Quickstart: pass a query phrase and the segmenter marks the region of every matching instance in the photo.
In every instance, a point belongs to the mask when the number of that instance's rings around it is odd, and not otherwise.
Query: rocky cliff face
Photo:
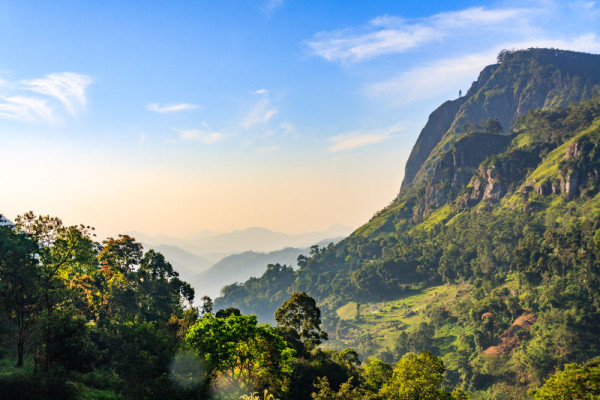
[[[548,179],[530,184],[536,192],[542,196],[547,196],[551,194],[563,193],[570,200],[579,194],[582,188],[589,186],[597,186],[600,179],[600,143],[593,143],[588,140],[583,140],[572,143],[567,147],[564,158],[559,165],[559,171],[558,178],[552,179]]]
[[[501,152],[510,142],[512,138],[505,135],[477,133],[466,135],[458,140],[449,151],[445,152],[436,166],[432,176],[428,182],[426,188],[423,214],[426,215],[455,197],[458,192],[469,183],[474,173],[485,159],[494,154]]]
[[[490,118],[498,120],[507,132],[517,117],[534,108],[550,108],[567,104],[589,98],[600,91],[600,55],[595,55],[549,49],[531,49],[505,53],[500,63],[486,67],[464,97],[445,103],[431,114],[415,145],[407,162],[401,192],[435,178],[436,171],[446,168],[448,161],[444,159],[445,155],[460,138],[463,133],[480,130],[483,123]]]
[[[502,155],[487,165],[480,165],[472,176],[468,189],[464,195],[459,200],[459,208],[469,208],[482,201],[490,203],[497,203],[510,189],[514,190],[516,186],[524,179],[528,171],[539,163],[540,159],[537,153],[520,150],[515,150]],[[524,190],[529,190],[532,188],[527,188]]]
[[[404,180],[403,179],[402,188],[406,188],[411,185],[412,181],[431,152],[440,141],[445,132],[449,130],[458,110],[463,103],[466,97],[463,97],[452,101],[448,101],[443,104],[430,115],[428,121],[419,136],[413,148],[406,164]]]

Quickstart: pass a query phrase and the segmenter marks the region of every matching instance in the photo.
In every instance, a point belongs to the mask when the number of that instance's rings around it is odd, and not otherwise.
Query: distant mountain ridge
[[[138,240],[150,246],[168,245],[175,246],[204,258],[209,258],[213,263],[228,255],[245,251],[266,252],[276,251],[288,247],[295,247],[299,248],[308,247],[323,240],[340,237],[344,237],[351,233],[353,229],[340,225],[334,225],[323,231],[298,234],[291,234],[276,232],[266,228],[255,227],[224,233],[218,233],[206,230],[196,234],[181,238],[164,235],[153,236],[138,232],[128,232]]]
[[[284,264],[295,268],[298,255],[308,255],[310,245],[326,246],[330,243],[336,243],[349,234],[351,229],[340,225],[332,225],[327,231],[293,235],[275,232],[265,228],[256,227],[220,234],[207,230],[191,235],[191,239],[182,239],[165,235],[152,236],[137,232],[129,232],[130,235],[141,241],[146,249],[153,249],[162,253],[184,280],[190,283],[196,291],[197,299],[205,295],[216,298],[223,287],[238,282],[242,282],[254,276],[260,276],[266,269],[268,264]],[[274,248],[275,250],[261,250]]]
[[[309,249],[291,248],[288,248],[267,253],[259,253],[251,251],[231,255],[224,258],[205,271],[192,277],[189,282],[200,296],[207,295],[214,299],[219,296],[221,289],[225,286],[238,282],[242,282],[252,277],[257,277],[262,275],[266,269],[268,264],[273,264],[278,263],[294,267],[297,267],[297,257],[302,254],[307,255]]]
[[[231,255],[224,258],[206,270],[190,278],[188,282],[192,285],[200,296],[207,295],[214,299],[220,295],[221,289],[225,286],[244,281],[252,277],[259,277],[265,272],[269,264],[277,264],[286,265],[290,267],[297,268],[297,260],[300,255],[308,256],[310,252],[310,248],[294,248],[290,247],[285,249],[264,253],[249,251]],[[343,237],[338,237],[329,239],[313,244],[321,247],[329,245],[331,243],[336,243],[343,239]]]

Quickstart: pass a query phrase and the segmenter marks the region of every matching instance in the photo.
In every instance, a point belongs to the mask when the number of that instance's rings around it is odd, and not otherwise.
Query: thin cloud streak
[[[0,119],[16,120],[21,121],[31,121],[40,119],[49,122],[55,119],[53,109],[49,106],[45,100],[30,97],[20,96],[14,96],[12,97],[2,98],[3,102],[0,102]]]
[[[498,27],[505,29],[530,29],[527,17],[534,14],[534,9],[519,8],[489,9],[482,7],[475,7],[459,11],[440,13],[416,22],[410,22],[401,18],[389,16],[380,16],[370,21],[367,27],[357,34],[352,30],[318,33],[308,45],[314,53],[330,61],[338,61],[343,63],[363,61],[387,54],[402,53],[435,41],[441,40],[452,34],[456,35],[458,30],[469,31],[480,29],[492,29]],[[510,25],[505,24],[510,20]]]
[[[200,107],[199,105],[186,103],[172,104],[166,105],[162,105],[159,103],[152,103],[147,105],[147,109],[154,112],[161,113],[168,113],[184,111],[196,109]]]
[[[45,77],[32,80],[23,80],[22,83],[30,90],[37,93],[53,97],[60,101],[72,116],[76,116],[76,111],[80,108],[85,106],[87,102],[85,91],[88,85],[92,83],[92,78],[86,75],[68,72],[57,73],[46,75]]]
[[[393,97],[396,104],[405,104],[424,99],[437,97],[454,89],[458,92],[457,82],[472,80],[485,65],[494,64],[497,50],[480,54],[474,54],[443,60],[429,65],[404,72],[391,79],[367,85],[364,91],[367,96],[372,98],[386,96]]]
[[[274,153],[278,151],[279,150],[281,146],[279,145],[272,145],[268,146],[260,146],[256,149],[261,153],[265,153],[266,154],[270,153]]]
[[[208,131],[197,129],[191,129],[187,130],[180,131],[179,139],[183,141],[197,141],[201,142],[205,144],[214,144],[224,139],[227,135],[223,133],[216,131]]]
[[[259,124],[267,123],[277,112],[276,107],[272,107],[268,99],[264,99],[255,104],[251,110],[242,118],[241,126],[245,129],[247,129]]]
[[[275,10],[283,5],[284,1],[282,0],[266,0],[264,4],[261,8],[262,12],[267,16],[271,16]]]
[[[391,138],[396,133],[404,129],[399,125],[395,125],[388,128],[366,132],[352,132],[345,134],[338,135],[329,139],[333,144],[327,149],[331,152],[347,151],[383,142]]]
[[[13,92],[9,95],[0,96],[0,119],[14,120],[23,122],[38,121],[52,122],[56,120],[62,107],[75,118],[78,111],[87,105],[86,89],[92,82],[92,78],[86,75],[69,72],[58,73],[50,74],[40,78],[15,82],[0,81],[3,91]]]

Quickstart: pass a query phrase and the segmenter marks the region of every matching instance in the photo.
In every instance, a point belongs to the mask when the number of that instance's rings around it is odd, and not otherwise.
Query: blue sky
[[[393,1],[267,1],[119,1],[0,1],[0,140],[5,156],[0,159],[0,178],[4,187],[0,211],[11,217],[29,210],[62,217],[67,223],[84,223],[96,226],[102,236],[127,230],[183,235],[203,229],[223,231],[258,225],[286,232],[319,230],[336,223],[357,227],[390,202],[398,191],[407,157],[429,113],[444,101],[466,91],[483,66],[492,63],[502,48],[552,47],[600,53],[600,5],[593,1],[445,2]]]

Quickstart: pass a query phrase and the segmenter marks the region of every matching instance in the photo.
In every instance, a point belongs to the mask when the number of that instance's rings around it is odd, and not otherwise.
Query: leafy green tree
[[[256,316],[243,316],[230,315],[226,318],[216,318],[211,314],[205,314],[203,318],[199,320],[190,328],[186,338],[186,344],[206,361],[209,382],[220,376],[224,378],[231,385],[233,390],[248,394],[254,390],[270,389],[279,393],[285,392],[288,378],[291,372],[291,362],[294,352],[276,332],[275,328],[265,325],[258,325]]]
[[[213,308],[213,303],[212,299],[208,296],[204,295],[202,298],[203,303],[201,307],[201,311],[202,315],[211,314],[212,314]]]
[[[97,267],[96,258],[97,254],[93,239],[93,228],[84,225],[74,226],[64,226],[62,220],[56,217],[44,216],[37,216],[31,211],[16,217],[16,228],[28,235],[39,244],[39,248],[37,252],[40,263],[39,274],[42,281],[43,303],[47,312],[51,315],[53,306],[63,301],[68,293],[64,283],[70,281],[74,274],[89,272]]]
[[[240,316],[241,314],[240,310],[234,307],[229,307],[226,309],[222,309],[217,311],[215,315],[216,318],[226,318],[231,315]]]
[[[320,329],[321,324],[320,311],[316,304],[315,300],[304,292],[294,292],[290,298],[276,311],[275,316],[278,326],[296,329],[302,339],[311,346],[320,344],[324,340],[328,339],[328,334]]]
[[[57,309],[50,315],[45,311],[41,312],[36,323],[37,330],[36,335],[38,346],[42,349],[41,353],[47,358],[49,367],[60,365],[68,371],[89,371],[92,367],[96,349],[91,337],[92,333],[84,316],[79,313],[73,306]]]
[[[381,389],[380,394],[383,398],[392,400],[449,399],[449,394],[441,388],[444,378],[445,367],[442,361],[439,357],[435,357],[428,352],[423,352],[419,355],[410,352],[404,356],[394,368],[392,376],[389,382]]]
[[[7,226],[0,226],[0,299],[3,307],[10,317],[15,319],[17,323],[17,367],[23,367],[26,332],[30,317],[36,310],[37,300],[38,275],[37,262],[37,244],[26,234],[18,232]]]
[[[118,324],[114,324],[109,327],[103,344],[112,350],[109,356],[110,361],[109,366],[116,371],[123,382],[117,388],[123,394],[124,398],[141,399],[173,398],[171,383],[168,378],[169,365],[174,357],[176,344],[160,326],[153,322],[128,321]]]
[[[567,364],[562,371],[560,371],[551,376],[540,389],[530,391],[534,399],[545,400],[565,399],[582,400],[590,400],[600,398],[600,361],[595,361],[582,366],[577,364]]]
[[[103,243],[103,248],[98,258],[107,274],[111,277],[114,275],[123,275],[127,276],[133,272],[135,266],[141,265],[143,253],[143,247],[141,243],[135,241],[135,239],[127,235],[118,235],[118,239],[110,238],[106,239]]]
[[[346,382],[342,384],[337,392],[332,389],[327,378],[328,377],[318,377],[315,384],[315,389],[318,391],[311,394],[312,399],[317,400],[356,400],[366,398],[364,391],[352,384],[353,379],[352,377]]]
[[[485,126],[485,131],[486,133],[495,134],[499,134],[503,132],[504,130],[497,118],[495,119],[490,118],[486,121]]]
[[[354,368],[359,366],[360,362],[358,353],[354,349],[348,348],[338,352],[334,354],[334,358],[337,362],[350,368]]]
[[[361,371],[361,377],[364,383],[365,388],[373,392],[377,392],[392,376],[393,372],[393,366],[375,358],[370,358],[363,367]]]
[[[143,318],[150,321],[159,321],[163,322],[168,320],[172,314],[177,313],[181,306],[181,300],[188,301],[191,305],[194,295],[194,291],[188,283],[182,281],[178,278],[179,274],[175,271],[170,263],[166,260],[162,254],[151,249],[144,254],[136,274],[129,276],[131,280],[136,281],[137,291],[137,302],[140,308],[140,313]]]
[[[143,276],[147,276],[152,280],[166,279],[179,276],[179,274],[174,270],[172,266],[165,258],[162,254],[151,249],[145,253],[140,262],[140,267],[138,271]]]

